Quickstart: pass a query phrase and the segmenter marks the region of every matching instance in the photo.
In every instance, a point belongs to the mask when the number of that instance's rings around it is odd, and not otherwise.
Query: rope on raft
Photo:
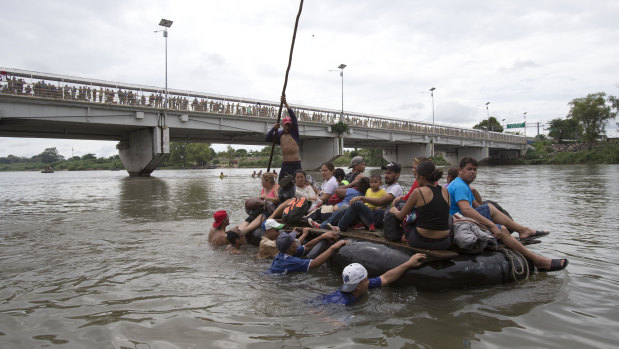
[[[527,260],[520,252],[509,249],[502,248],[497,249],[502,252],[508,260],[511,267],[510,276],[512,281],[518,282],[521,280],[527,280],[530,274],[529,265],[527,262]],[[516,264],[515,259],[519,265],[519,271],[516,267]],[[520,279],[519,277],[524,277]]]

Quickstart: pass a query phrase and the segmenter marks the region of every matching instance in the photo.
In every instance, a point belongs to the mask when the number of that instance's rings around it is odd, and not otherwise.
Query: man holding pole
[[[266,134],[266,142],[273,142],[280,145],[282,153],[283,161],[279,176],[279,181],[288,173],[293,178],[295,170],[302,168],[299,152],[301,142],[300,141],[297,117],[287,103],[285,95],[282,94],[281,101],[285,106],[288,112],[288,116],[284,117],[282,122],[283,130],[279,130],[280,124],[279,122],[275,124],[271,130]]]

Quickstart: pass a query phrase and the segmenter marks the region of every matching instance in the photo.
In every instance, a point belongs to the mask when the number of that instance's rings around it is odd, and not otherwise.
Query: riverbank
[[[493,165],[519,165],[584,164],[619,164],[619,143],[598,143],[589,151],[585,143],[554,144],[547,140],[532,143],[533,149],[529,149],[524,158],[506,162],[500,162],[492,161],[484,164]],[[0,172],[15,171],[39,171],[50,165],[56,171],[120,170],[124,170],[124,166],[117,155],[107,158],[97,158],[91,157],[86,159],[76,158],[48,163],[26,159],[11,159],[15,162],[5,163],[0,163]],[[218,164],[219,168],[267,168],[269,156],[254,156],[252,157],[234,157],[234,164],[227,164],[220,160]],[[385,162],[378,154],[366,153],[361,153],[366,159],[368,166],[379,167]],[[350,163],[352,156],[359,153],[348,152],[334,161],[335,167],[347,167]],[[447,166],[451,165],[441,156],[437,156],[432,159],[437,166]],[[271,168],[281,168],[281,157],[274,157]],[[164,165],[159,169],[184,169],[181,165]],[[401,164],[406,167],[411,164]],[[206,167],[195,167],[199,169]]]
[[[549,141],[538,141],[532,144],[535,149],[528,150],[522,162],[515,164],[526,164],[530,165],[547,164],[619,164],[619,143],[603,143],[595,144],[591,150],[587,150],[586,144],[582,143],[560,144],[553,144]]]

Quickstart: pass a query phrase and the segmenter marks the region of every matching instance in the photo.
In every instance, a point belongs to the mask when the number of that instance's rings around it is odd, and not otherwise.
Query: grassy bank
[[[567,147],[550,143],[552,142],[546,140],[533,143],[535,150],[529,150],[521,163],[534,165],[541,164],[619,164],[619,143],[602,143],[594,145],[591,150],[583,149],[586,147]]]

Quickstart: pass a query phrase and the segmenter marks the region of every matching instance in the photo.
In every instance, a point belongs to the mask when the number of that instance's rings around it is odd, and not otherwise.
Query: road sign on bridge
[[[525,123],[523,122],[524,123],[507,124],[507,127],[508,129],[513,128],[525,128]]]

